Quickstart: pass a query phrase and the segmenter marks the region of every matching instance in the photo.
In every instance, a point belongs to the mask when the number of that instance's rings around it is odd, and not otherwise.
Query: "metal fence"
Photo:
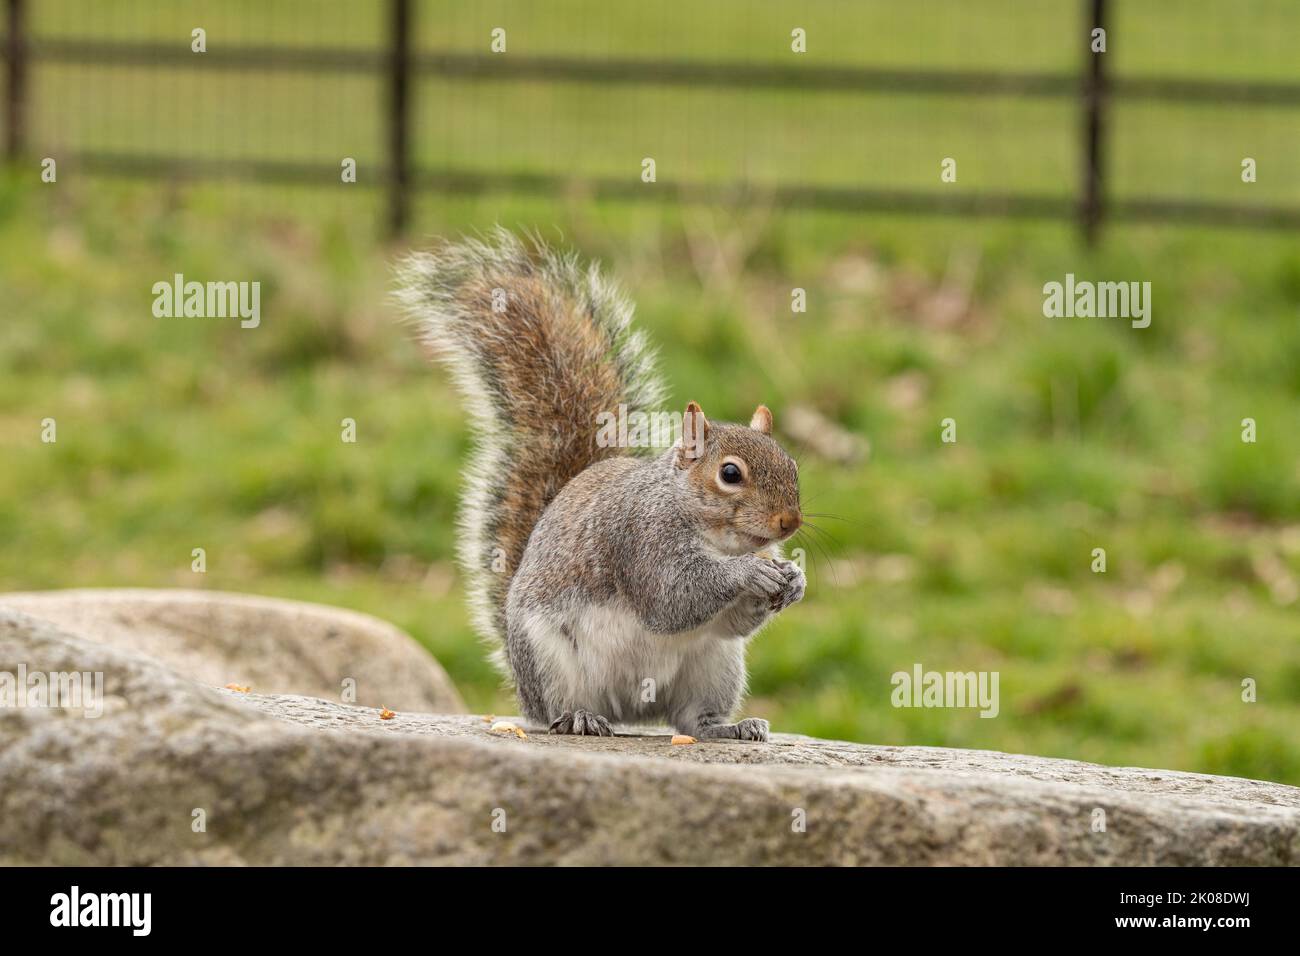
[[[1094,242],[1104,221],[1176,222],[1290,229],[1300,227],[1300,207],[1167,199],[1108,199],[1106,185],[1107,113],[1115,100],[1300,107],[1300,83],[1244,82],[1176,77],[1112,77],[1106,70],[1107,56],[1084,52],[1078,74],[829,67],[815,69],[671,60],[604,59],[414,51],[411,45],[418,0],[387,0],[385,48],[377,50],[259,45],[224,47],[195,58],[187,48],[164,43],[34,38],[26,30],[28,0],[7,0],[5,139],[7,156],[17,159],[27,148],[28,73],[33,63],[160,66],[202,70],[255,70],[366,74],[384,77],[385,163],[376,180],[387,192],[387,227],[398,234],[408,225],[414,192],[424,190],[471,194],[494,190],[553,195],[575,186],[573,177],[532,171],[492,172],[461,168],[417,168],[412,161],[412,79],[424,76],[499,80],[855,92],[901,92],[953,97],[1010,96],[1075,99],[1079,109],[1080,180],[1074,198],[1015,193],[964,193],[787,184],[771,186],[681,182],[665,185],[680,203],[738,203],[760,198],[775,205],[852,212],[990,216],[1076,220],[1086,241]],[[338,178],[336,165],[282,161],[206,162],[163,155],[85,151],[74,157],[86,170],[130,176],[192,178],[234,175],[265,182],[328,182]],[[665,192],[644,190],[637,181],[598,177],[579,180],[585,194],[597,199],[642,200]],[[1081,0],[1082,36],[1107,25],[1107,0]]]

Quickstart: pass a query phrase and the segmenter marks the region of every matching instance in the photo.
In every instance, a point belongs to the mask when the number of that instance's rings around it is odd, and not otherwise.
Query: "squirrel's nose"
[[[790,510],[782,512],[778,516],[778,521],[781,534],[790,534],[799,528],[802,522],[802,518],[799,510]]]

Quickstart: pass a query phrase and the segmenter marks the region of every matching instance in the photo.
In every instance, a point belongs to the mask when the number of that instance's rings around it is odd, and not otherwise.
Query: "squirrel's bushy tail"
[[[496,647],[500,666],[506,594],[532,529],[548,504],[566,483],[592,463],[620,452],[597,444],[598,412],[655,409],[663,399],[653,353],[641,333],[630,326],[634,307],[618,287],[602,277],[594,264],[583,269],[574,255],[557,253],[536,240],[526,244],[502,228],[486,239],[464,241],[408,257],[399,268],[399,301],[418,325],[423,340],[450,371],[464,401],[477,444],[466,472],[468,481],[461,507],[459,555],[466,574],[475,623],[483,637]]]

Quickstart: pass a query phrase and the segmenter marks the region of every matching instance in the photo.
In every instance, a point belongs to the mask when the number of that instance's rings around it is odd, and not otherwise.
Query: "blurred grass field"
[[[1097,252],[1081,250],[1073,226],[592,203],[577,196],[421,197],[414,241],[502,224],[535,230],[602,260],[638,300],[639,320],[659,344],[675,403],[696,398],[713,417],[742,418],[757,404],[808,407],[870,441],[870,456],[856,465],[801,455],[805,499],[832,538],[809,552],[809,597],[753,643],[750,712],[784,730],[882,743],[976,747],[1300,782],[1300,244],[1289,234],[1114,226]],[[50,186],[21,166],[0,182],[0,589],[100,586],[210,587],[302,598],[369,611],[407,628],[443,662],[474,709],[511,710],[468,625],[454,565],[452,525],[467,437],[445,376],[427,366],[388,301],[391,261],[404,247],[378,238],[381,194],[363,187],[132,184],[80,177],[70,162]],[[939,157],[958,157],[960,189],[1073,195],[1078,110],[1075,102],[426,81],[417,90],[420,164],[636,177],[642,156],[656,156],[660,178],[936,187]],[[511,51],[760,61],[784,55],[792,22],[806,27],[819,63],[1074,70],[1077,3],[806,3],[793,22],[781,3],[630,4],[422,4],[421,46],[477,50],[495,25],[508,27]],[[35,73],[34,141],[49,155],[84,148],[252,158],[378,162],[382,131],[373,79],[42,66]],[[1111,131],[1113,194],[1300,203],[1300,113],[1277,109],[1120,105]],[[1300,7],[1252,2],[1253,21],[1211,3],[1118,3],[1112,41],[1117,72],[1294,80]],[[48,0],[34,10],[39,35],[181,37],[201,24],[210,41],[369,44],[381,35],[376,9],[330,2],[121,3]],[[151,285],[179,271],[190,278],[261,280],[263,323],[254,331],[223,320],[153,318]],[[1154,323],[1043,319],[1041,286],[1065,276],[1151,281]],[[999,670],[1002,714],[890,707],[890,674],[919,662],[931,670]],[[1238,176],[1242,155],[1258,159],[1261,181],[1245,187]],[[808,289],[808,313],[790,314],[790,288]],[[958,420],[957,444],[939,442],[942,418]],[[358,443],[340,442],[341,419],[357,420]],[[58,421],[58,443],[40,442],[42,419]],[[1258,443],[1239,440],[1244,417],[1258,421]],[[207,574],[189,570],[194,547],[208,553]],[[1258,681],[1258,703],[1241,701],[1242,679]],[[1090,571],[1095,547],[1107,549],[1107,573]]]

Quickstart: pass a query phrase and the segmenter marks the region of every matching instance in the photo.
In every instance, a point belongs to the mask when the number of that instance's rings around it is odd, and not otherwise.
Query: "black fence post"
[[[9,159],[16,160],[25,147],[26,52],[27,48],[25,32],[25,0],[7,0],[7,54],[5,151]]]
[[[1083,129],[1082,186],[1079,210],[1080,224],[1085,242],[1089,247],[1096,244],[1104,214],[1104,137],[1106,121],[1105,112],[1107,96],[1105,67],[1106,53],[1093,51],[1093,31],[1105,28],[1106,0],[1083,0],[1088,18],[1088,59],[1082,86],[1083,114]]]
[[[410,185],[409,124],[411,47],[412,43],[412,0],[390,0],[390,27],[388,61],[388,187],[389,193],[388,226],[391,235],[399,235],[404,232],[409,220]]]

